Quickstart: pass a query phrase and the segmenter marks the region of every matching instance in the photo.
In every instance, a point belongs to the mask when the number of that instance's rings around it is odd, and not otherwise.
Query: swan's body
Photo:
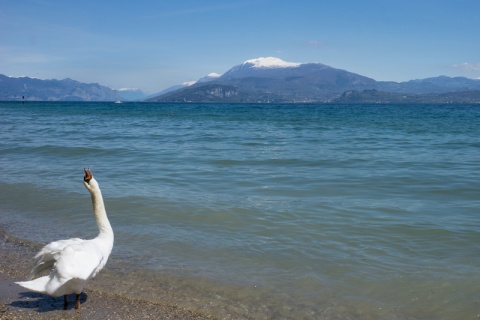
[[[85,240],[76,238],[57,241],[50,243],[41,249],[35,257],[35,263],[31,273],[31,281],[17,282],[20,286],[32,291],[50,295],[56,297],[64,295],[65,299],[65,309],[68,305],[66,295],[76,293],[76,309],[80,308],[80,295],[87,280],[93,278],[105,265],[113,247],[114,237],[113,232],[106,213],[101,192],[98,184],[92,175],[89,169],[85,169],[84,185],[90,193],[93,205],[93,210],[99,230],[99,234],[96,238],[89,240]],[[43,276],[36,278],[45,271],[50,271],[49,275]]]

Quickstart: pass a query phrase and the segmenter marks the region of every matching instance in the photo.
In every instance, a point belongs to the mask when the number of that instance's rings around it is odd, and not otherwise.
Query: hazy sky
[[[222,74],[233,66],[254,58],[272,56],[291,62],[318,62],[380,80],[404,81],[442,75],[480,78],[480,0],[362,0],[294,0],[190,0],[146,1],[118,0],[114,1],[90,0],[0,0],[0,73],[9,76],[27,76],[45,79],[63,79],[68,77],[83,82],[96,82],[112,88],[136,87],[150,93],[161,91],[169,86],[200,78],[212,72]]]

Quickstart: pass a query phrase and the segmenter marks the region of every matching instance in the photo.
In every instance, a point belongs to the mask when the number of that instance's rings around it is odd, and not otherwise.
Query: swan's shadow
[[[55,298],[50,296],[38,293],[30,292],[20,292],[18,301],[14,301],[9,304],[11,307],[29,309],[33,310],[34,309],[38,312],[47,312],[57,310],[69,310],[75,308],[75,295],[68,295],[68,304],[67,308],[64,308],[64,300],[63,296]],[[80,300],[81,304],[85,303],[88,299],[88,295],[82,292],[80,296]]]

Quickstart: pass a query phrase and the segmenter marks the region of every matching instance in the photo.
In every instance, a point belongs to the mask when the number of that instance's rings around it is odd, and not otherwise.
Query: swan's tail
[[[16,282],[15,283],[31,291],[37,292],[40,293],[46,293],[46,286],[51,277],[48,276],[44,276],[30,281]]]

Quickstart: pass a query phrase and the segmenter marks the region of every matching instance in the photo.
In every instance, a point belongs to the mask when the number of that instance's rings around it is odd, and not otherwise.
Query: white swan
[[[96,238],[89,240],[85,240],[77,238],[52,242],[42,248],[35,257],[34,267],[31,272],[31,281],[15,282],[25,288],[32,291],[50,295],[56,297],[64,295],[64,309],[68,307],[67,294],[76,293],[76,300],[75,309],[80,309],[80,295],[87,280],[93,278],[105,265],[113,247],[114,235],[105,210],[102,194],[98,184],[89,169],[84,169],[85,173],[84,180],[84,184],[91,196],[95,218],[100,232]],[[50,271],[51,274],[36,278],[45,271]]]

